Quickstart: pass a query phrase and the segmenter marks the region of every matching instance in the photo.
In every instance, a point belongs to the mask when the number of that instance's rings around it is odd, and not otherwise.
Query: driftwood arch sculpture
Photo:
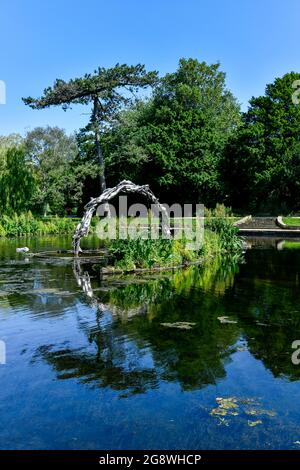
[[[80,244],[81,238],[87,235],[88,233],[92,217],[95,211],[100,204],[108,203],[112,199],[120,193],[130,194],[132,193],[136,193],[145,197],[150,202],[155,205],[162,215],[162,230],[165,235],[170,236],[170,230],[168,220],[169,220],[167,211],[165,207],[159,203],[159,201],[150,189],[148,185],[144,185],[140,186],[133,183],[131,181],[123,180],[116,186],[112,188],[107,188],[99,197],[91,199],[84,208],[84,214],[80,222],[77,226],[73,238],[73,249],[76,256],[81,252]]]

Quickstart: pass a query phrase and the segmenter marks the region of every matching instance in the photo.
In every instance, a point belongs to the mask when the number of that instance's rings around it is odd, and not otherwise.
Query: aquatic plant
[[[238,228],[234,226],[230,217],[215,216],[214,210],[207,213],[205,220],[205,227],[209,232],[213,232],[218,234],[218,244],[220,245],[221,251],[232,252],[240,252],[242,248],[243,239],[238,236]]]
[[[201,250],[189,250],[187,247],[187,241],[183,238],[179,240],[169,239],[160,239],[154,240],[148,239],[136,238],[134,239],[118,239],[109,241],[108,246],[109,257],[113,265],[121,269],[128,270],[132,270],[138,268],[152,268],[160,266],[170,267],[196,261],[201,254]]]
[[[202,260],[223,255],[229,256],[232,259],[241,257],[242,249],[242,240],[238,235],[238,230],[228,218],[209,217],[204,235],[204,242],[195,249],[191,249],[190,245],[190,241],[183,237],[179,239],[165,239],[161,238],[153,240],[139,237],[132,239],[123,239],[109,240],[107,243],[110,261],[108,262],[116,267],[127,271],[142,268],[168,267],[186,265]]]

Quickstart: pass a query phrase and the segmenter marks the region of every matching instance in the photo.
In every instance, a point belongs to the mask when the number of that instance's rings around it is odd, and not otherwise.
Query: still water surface
[[[0,365],[0,448],[5,449],[236,449],[300,449],[300,367],[291,363],[292,342],[300,338],[300,251],[273,242],[263,248],[255,244],[245,253],[245,262],[237,265],[216,259],[204,268],[193,268],[167,275],[102,279],[99,262],[56,258],[28,258],[15,252],[16,246],[28,245],[34,251],[68,247],[71,241],[66,238],[44,237],[40,239],[0,241],[0,339],[6,343],[6,365]]]

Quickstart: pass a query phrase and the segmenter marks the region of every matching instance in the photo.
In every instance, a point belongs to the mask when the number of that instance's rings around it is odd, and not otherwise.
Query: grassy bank
[[[286,249],[295,250],[299,250],[300,248],[300,242],[294,241],[286,241],[288,240],[284,241],[283,248]]]
[[[296,217],[285,217],[284,216],[283,221],[286,225],[294,226],[296,227],[300,226],[300,218]]]

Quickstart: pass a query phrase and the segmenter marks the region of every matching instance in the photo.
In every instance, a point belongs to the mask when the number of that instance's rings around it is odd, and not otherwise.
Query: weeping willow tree
[[[136,92],[140,89],[155,85],[158,79],[157,72],[153,71],[147,72],[143,64],[138,64],[134,66],[129,66],[125,64],[118,64],[111,68],[106,68],[100,67],[91,74],[86,74],[82,77],[65,81],[61,79],[57,79],[52,87],[46,88],[42,96],[38,98],[27,97],[23,99],[24,103],[34,109],[42,109],[54,106],[61,106],[65,111],[74,104],[91,105],[90,121],[84,130],[93,133],[95,146],[96,157],[100,168],[100,195],[106,189],[105,168],[105,164],[101,146],[101,132],[114,120],[116,115],[123,107],[131,104],[136,98]]]
[[[36,190],[36,182],[33,170],[31,166],[27,161],[22,139],[19,135],[14,134],[6,137],[0,137],[0,215],[23,212],[29,209],[31,200]]]

